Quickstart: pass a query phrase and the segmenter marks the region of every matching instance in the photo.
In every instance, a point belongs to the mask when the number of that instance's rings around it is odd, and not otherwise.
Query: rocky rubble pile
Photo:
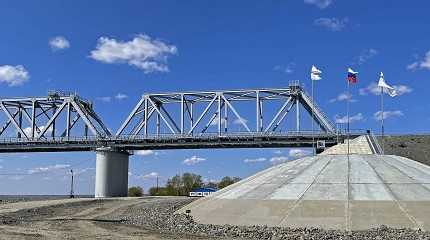
[[[128,209],[124,215],[120,216],[126,223],[145,227],[162,232],[168,232],[197,235],[211,237],[239,238],[250,239],[318,239],[324,240],[327,239],[346,239],[350,240],[361,239],[394,240],[398,239],[407,240],[430,239],[430,233],[418,230],[404,229],[394,229],[382,226],[382,227],[365,231],[355,231],[349,232],[334,230],[325,230],[314,228],[289,228],[258,226],[246,226],[216,225],[200,224],[193,221],[192,217],[184,214],[174,214],[175,211],[192,200],[188,199],[160,199],[143,204],[140,204]]]

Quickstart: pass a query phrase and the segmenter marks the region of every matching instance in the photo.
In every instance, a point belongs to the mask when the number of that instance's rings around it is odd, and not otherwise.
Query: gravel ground
[[[173,214],[177,209],[193,200],[187,199],[170,199],[158,199],[142,204],[135,205],[131,207],[120,216],[115,216],[124,220],[124,223],[129,224],[146,227],[160,231],[165,231],[175,233],[184,233],[202,236],[221,238],[254,239],[352,239],[377,239],[381,240],[386,239],[394,240],[399,239],[430,239],[430,233],[418,230],[404,229],[393,229],[382,226],[379,228],[366,231],[356,231],[350,232],[318,229],[314,228],[298,228],[294,229],[288,228],[257,226],[252,226],[248,227],[224,225],[224,226],[199,224],[193,221],[192,217],[182,214]]]
[[[0,204],[6,204],[10,203],[34,201],[43,200],[67,199],[69,199],[69,195],[0,195]],[[95,196],[87,195],[79,195],[75,197],[78,198],[92,198]]]
[[[356,231],[350,232],[331,230],[325,230],[313,228],[286,228],[255,226],[250,227],[222,225],[224,226],[197,224],[191,217],[184,214],[174,214],[174,212],[184,205],[194,200],[186,197],[145,197],[143,198],[135,198],[108,200],[98,200],[70,202],[48,206],[21,209],[14,212],[1,213],[2,208],[0,206],[0,239],[118,239],[303,239],[352,239],[405,240],[430,239],[430,233],[418,230],[404,229],[394,229],[383,227],[366,231]]]

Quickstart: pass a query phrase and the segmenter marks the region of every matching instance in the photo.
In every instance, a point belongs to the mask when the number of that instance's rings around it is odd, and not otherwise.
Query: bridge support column
[[[129,153],[125,151],[116,151],[109,148],[100,148],[96,150],[96,168],[95,191],[95,198],[114,197],[123,197],[127,196],[128,192],[128,177]]]

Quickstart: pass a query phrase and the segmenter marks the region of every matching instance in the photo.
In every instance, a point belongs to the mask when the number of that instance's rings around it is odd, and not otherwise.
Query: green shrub
[[[131,197],[139,197],[143,196],[143,190],[142,188],[138,186],[133,186],[135,187],[130,187],[128,190],[128,196]]]

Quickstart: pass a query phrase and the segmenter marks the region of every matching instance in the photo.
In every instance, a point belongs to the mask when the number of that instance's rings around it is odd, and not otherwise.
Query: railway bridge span
[[[346,133],[335,126],[301,86],[297,83],[292,83],[287,88],[167,93],[144,94],[117,131],[113,134],[94,109],[92,102],[74,93],[51,91],[44,97],[0,98],[0,120],[3,124],[0,128],[0,153],[25,152],[55,152],[92,151],[96,152],[96,168],[95,197],[104,197],[127,196],[128,183],[128,168],[129,156],[136,150],[189,149],[216,148],[261,148],[284,147],[329,147],[344,141],[347,137]],[[315,128],[303,127],[302,111],[308,114]],[[363,134],[357,132],[348,136],[353,137]]]

